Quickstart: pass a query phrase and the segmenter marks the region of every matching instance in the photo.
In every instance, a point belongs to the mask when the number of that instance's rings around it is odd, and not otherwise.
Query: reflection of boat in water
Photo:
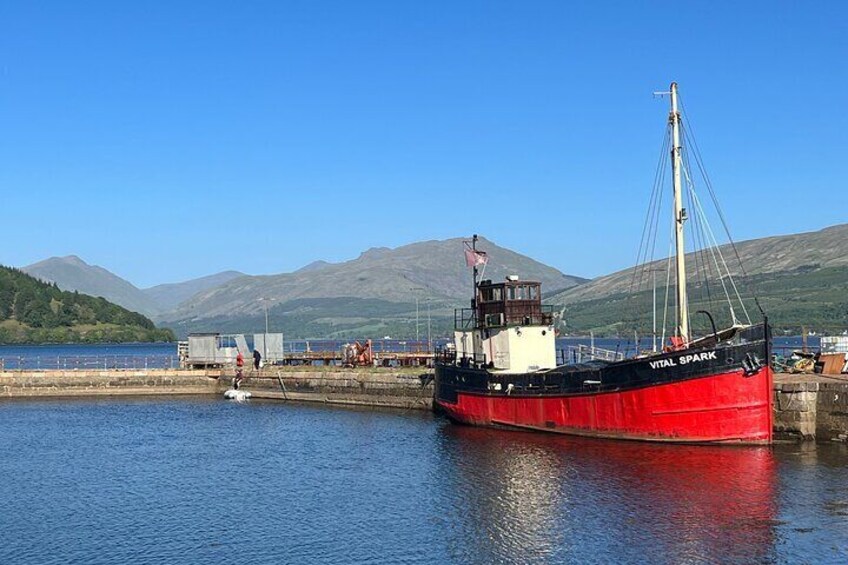
[[[768,323],[752,324],[720,249],[709,248],[713,256],[695,257],[702,276],[712,268],[711,259],[729,305],[729,328],[717,330],[711,314],[704,310],[713,328],[699,338],[690,329],[683,227],[688,217],[682,195],[683,160],[676,84],[672,84],[669,126],[674,193],[673,232],[676,249],[674,265],[668,260],[668,280],[674,271],[675,330],[664,350],[641,354],[629,359],[610,358],[583,364],[557,365],[553,311],[542,306],[541,284],[511,276],[502,282],[478,281],[478,266],[488,262],[486,254],[476,248],[476,236],[466,251],[468,265],[474,267],[474,292],[472,308],[456,311],[455,342],[436,359],[435,402],[453,421],[476,425],[517,428],[589,436],[675,442],[720,443],[770,443],[772,438],[771,376]],[[701,229],[707,221],[690,181],[687,193],[697,226]],[[748,322],[743,324],[737,318],[732,299],[734,293]]]
[[[595,439],[541,434],[506,434],[487,429],[463,426],[442,427],[444,464],[448,465],[445,497],[462,527],[450,534],[472,547],[475,562],[614,562],[630,561],[637,555],[640,562],[765,562],[771,558],[777,533],[777,464],[770,447],[729,448],[600,441]]]

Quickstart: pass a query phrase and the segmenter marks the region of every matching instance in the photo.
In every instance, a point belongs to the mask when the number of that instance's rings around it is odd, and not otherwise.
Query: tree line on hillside
[[[62,291],[56,285],[43,282],[16,269],[0,266],[0,342],[77,341],[173,341],[172,331],[165,329],[157,329],[152,321],[144,316],[114,304],[101,297],[94,297],[74,292]]]
[[[745,303],[752,322],[758,323],[763,317],[751,296],[756,295],[775,333],[801,334],[802,328],[820,333],[841,333],[848,328],[848,267],[833,267],[813,270],[796,270],[742,277],[738,281],[740,290],[744,289]],[[650,333],[652,326],[653,295],[651,289],[633,293],[621,293],[569,304],[563,309],[564,331],[573,334],[584,334],[591,330],[598,336],[630,336],[635,331],[642,336]],[[689,308],[693,331],[698,335],[705,335],[713,331],[707,317],[697,314],[699,310],[710,311],[718,328],[729,327],[732,323],[727,306],[713,288],[711,299],[704,284],[694,284],[689,286]],[[657,323],[661,328],[664,313],[665,288],[658,288]],[[671,307],[667,314],[670,326],[674,325],[673,294],[672,289]],[[746,321],[738,303],[735,307],[737,316]]]

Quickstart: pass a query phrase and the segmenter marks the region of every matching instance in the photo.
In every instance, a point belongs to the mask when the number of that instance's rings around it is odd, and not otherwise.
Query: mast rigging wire
[[[700,150],[694,135],[694,127],[691,127],[692,120],[688,118],[688,113],[682,100],[680,98],[681,109],[687,116],[687,120],[690,125],[691,135],[688,137],[691,142],[696,162],[705,181],[709,194],[719,216],[721,223],[738,263],[744,279],[744,283],[752,296],[756,305],[762,316],[765,316],[765,312],[759,303],[755,280],[748,276],[734,240],[731,235],[725,216],[713,189],[712,182],[707,172],[700,154]]]
[[[681,122],[682,149],[680,162],[686,185],[684,198],[688,209],[692,210],[690,232],[694,235],[690,240],[697,287],[701,293],[693,293],[694,300],[705,300],[711,309],[715,309],[715,300],[711,280],[715,276],[718,280],[729,309],[730,320],[733,325],[740,324],[734,306],[734,299],[738,301],[747,323],[751,323],[747,308],[710,224],[704,207],[697,193],[691,172],[692,159],[706,186],[711,200],[740,268],[746,286],[750,293],[753,282],[748,276],[738,250],[730,233],[725,215],[719,204],[714,188],[704,165],[685,106],[680,99],[681,110],[686,117],[686,126]],[[638,317],[636,295],[644,290],[646,281],[655,280],[650,271],[656,271],[656,256],[660,219],[663,215],[663,201],[666,178],[667,163],[671,141],[671,124],[667,123],[663,136],[651,193],[643,224],[636,261],[631,278],[629,293],[633,310],[634,331],[645,322]],[[675,222],[673,219],[669,249],[666,262],[666,283],[662,327],[662,342],[664,344],[669,318],[671,274],[674,245]],[[755,293],[751,292],[758,309],[763,312]],[[675,328],[680,324],[675,313]]]

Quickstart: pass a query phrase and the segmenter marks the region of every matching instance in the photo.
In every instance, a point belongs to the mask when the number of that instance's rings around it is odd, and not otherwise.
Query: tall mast
[[[479,274],[478,269],[476,262],[473,268],[473,289],[472,308],[476,309],[477,305],[477,298],[478,278]],[[472,242],[472,249],[475,255],[475,260],[477,250],[476,246],[478,239],[478,235],[473,233]]]
[[[685,344],[689,342],[689,320],[686,278],[684,234],[684,223],[687,218],[686,211],[682,204],[681,168],[680,115],[678,110],[677,91],[677,83],[673,82],[670,87],[671,109],[669,120],[672,127],[672,145],[671,156],[673,172],[674,214],[675,225],[677,285],[676,295],[677,301],[677,317],[678,325],[677,332]]]

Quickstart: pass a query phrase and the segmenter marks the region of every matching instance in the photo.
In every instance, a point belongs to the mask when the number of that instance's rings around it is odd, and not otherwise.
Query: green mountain
[[[292,337],[353,337],[390,335],[405,338],[415,337],[416,300],[418,304],[418,336],[426,335],[428,308],[430,313],[431,329],[443,335],[452,327],[453,309],[466,306],[471,298],[471,273],[465,265],[463,239],[419,242],[394,249],[376,248],[364,252],[358,258],[342,263],[316,263],[292,273],[270,276],[246,276],[198,294],[161,319],[182,334],[188,331],[258,331],[264,328],[264,310],[269,307],[269,326],[276,331],[283,330]],[[490,260],[483,276],[497,280],[514,273],[524,279],[540,281],[549,290],[569,288],[584,283],[586,279],[568,275],[523,255],[481,238],[479,248],[488,252]]]
[[[160,310],[153,299],[129,282],[122,278],[99,266],[89,264],[76,256],[72,255],[64,257],[53,257],[24,267],[20,270],[41,280],[58,285],[62,290],[79,292],[94,296],[99,296],[130,310],[151,316]]]
[[[17,269],[0,266],[0,343],[66,343],[171,341],[175,338],[170,330],[156,328],[152,321],[142,315],[111,303],[101,297],[97,298],[74,292],[60,290],[56,285],[43,282]]]
[[[841,331],[848,328],[848,223],[813,232],[743,241],[735,245],[745,272],[741,270],[733,249],[728,244],[719,248],[726,259],[752,321],[762,316],[752,297],[756,296],[775,329],[797,334],[803,326],[819,332]],[[657,269],[658,319],[662,320],[667,259],[647,265],[647,276],[634,279],[634,268],[626,269],[594,280],[584,285],[547,296],[546,302],[554,305],[563,312],[563,326],[568,333],[584,334],[592,330],[599,334],[618,334],[631,335],[634,330],[644,335],[652,326],[653,287],[650,277],[651,270]],[[689,272],[690,313],[703,309],[711,312],[720,326],[731,322],[726,302],[719,299],[720,287],[714,280],[711,289],[699,281],[706,270],[703,262],[692,253],[686,255]],[[692,314],[692,322],[696,331],[705,332],[710,328],[706,317]]]

